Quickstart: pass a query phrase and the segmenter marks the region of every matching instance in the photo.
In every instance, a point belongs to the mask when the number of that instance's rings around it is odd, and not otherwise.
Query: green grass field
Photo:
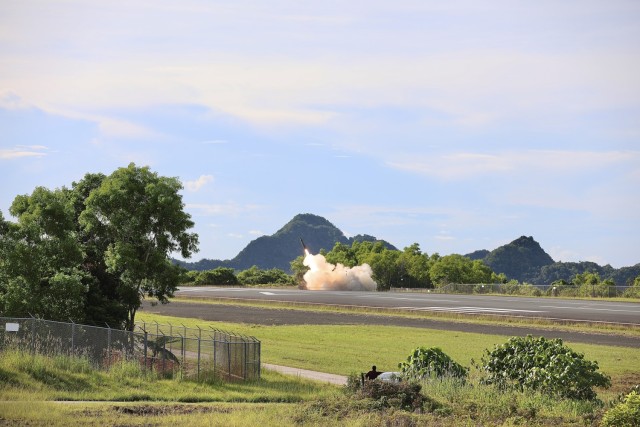
[[[271,326],[203,321],[196,319],[178,318],[139,312],[138,319],[148,322],[183,324],[189,327],[215,327],[257,337],[262,343],[262,361],[270,363],[344,375],[368,370],[374,363],[382,370],[396,370],[398,363],[404,360],[413,349],[419,346],[438,347],[462,365],[469,366],[472,359],[479,360],[485,349],[492,349],[494,345],[506,342],[507,336],[389,326],[335,325],[317,325]],[[594,345],[578,343],[566,343],[575,350],[584,353],[587,359],[597,361],[602,371],[616,377],[640,374],[637,362],[640,358],[640,349]]]
[[[74,425],[189,426],[212,425],[228,426],[339,425],[353,426],[412,425],[466,426],[471,425],[533,425],[548,426],[571,425],[596,425],[609,404],[619,393],[640,382],[640,349],[568,343],[571,348],[598,362],[601,371],[612,377],[613,387],[608,390],[597,390],[602,402],[578,402],[525,392],[503,391],[478,383],[478,372],[472,369],[470,381],[463,385],[449,381],[428,381],[423,383],[423,393],[435,402],[435,410],[422,414],[379,408],[376,402],[351,400],[340,388],[264,371],[260,380],[246,383],[228,383],[217,380],[198,382],[179,379],[161,379],[130,362],[123,362],[107,372],[93,370],[86,361],[62,357],[48,358],[7,351],[0,354],[0,425],[68,426],[72,419]],[[365,371],[374,363],[382,370],[396,370],[398,364],[417,346],[438,346],[459,363],[469,367],[472,359],[478,360],[485,350],[508,339],[503,336],[388,326],[333,325],[291,326],[267,326],[212,322],[139,313],[138,320],[191,327],[214,327],[257,337],[262,343],[262,361],[270,363],[345,375]]]

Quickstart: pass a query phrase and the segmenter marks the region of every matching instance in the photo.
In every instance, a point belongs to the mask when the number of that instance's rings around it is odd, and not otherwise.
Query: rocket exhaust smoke
[[[375,291],[377,288],[377,283],[371,278],[372,270],[368,263],[350,268],[339,263],[335,265],[328,263],[323,255],[320,254],[312,255],[302,243],[306,254],[302,264],[310,268],[303,276],[308,290],[333,290],[356,291]]]

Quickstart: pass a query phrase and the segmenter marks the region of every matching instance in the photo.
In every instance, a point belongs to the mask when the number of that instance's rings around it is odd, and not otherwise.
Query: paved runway
[[[312,291],[289,289],[237,288],[191,287],[180,287],[175,296],[200,297],[234,298],[251,300],[310,303],[383,308],[391,310],[414,311],[445,312],[467,314],[502,315],[575,321],[615,323],[640,326],[640,303],[632,303],[601,300],[584,300],[553,298],[540,298],[442,294],[426,293],[366,292],[331,291]]]

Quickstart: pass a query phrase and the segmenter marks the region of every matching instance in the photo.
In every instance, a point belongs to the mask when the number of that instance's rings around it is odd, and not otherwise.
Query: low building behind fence
[[[240,380],[260,379],[260,341],[253,337],[210,328],[188,328],[184,326],[166,325],[155,323],[137,323],[133,331],[129,331],[70,323],[51,321],[35,318],[12,318],[0,317],[0,350],[7,348],[18,348],[37,354],[85,357],[96,367],[107,368],[122,360],[136,360],[146,369],[151,369],[162,374],[171,375],[179,372],[186,378],[204,379],[215,377]]]

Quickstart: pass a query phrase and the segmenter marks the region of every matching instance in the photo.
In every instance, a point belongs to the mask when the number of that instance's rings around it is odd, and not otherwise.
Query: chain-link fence
[[[592,285],[588,284],[577,286],[569,284],[567,285],[537,285],[513,283],[507,283],[505,284],[448,284],[443,286],[430,289],[408,288],[391,288],[390,290],[396,292],[421,292],[436,293],[459,294],[493,294],[535,296],[581,297],[604,298],[622,297],[631,298],[640,298],[640,287],[636,286],[612,286],[605,284]]]
[[[260,377],[260,360],[261,342],[254,337],[238,334],[213,328],[189,328],[183,325],[179,326],[170,324],[148,323],[142,322],[135,325],[134,333],[144,337],[147,344],[147,353],[151,355],[152,363],[156,363],[156,369],[164,370],[173,363],[182,363],[183,368],[201,378],[204,372],[212,372],[222,373],[229,378],[246,379],[256,379]]]
[[[146,369],[151,369],[163,375],[172,375],[179,372],[185,377],[198,379],[217,378],[251,380],[260,378],[260,341],[253,337],[241,335],[215,329],[193,329],[155,323],[137,323],[133,332],[129,331],[70,323],[51,321],[35,318],[10,318],[0,317],[0,350],[7,348],[17,348],[34,353],[49,355],[66,355],[87,358],[95,367],[106,368],[122,360],[136,360]]]

